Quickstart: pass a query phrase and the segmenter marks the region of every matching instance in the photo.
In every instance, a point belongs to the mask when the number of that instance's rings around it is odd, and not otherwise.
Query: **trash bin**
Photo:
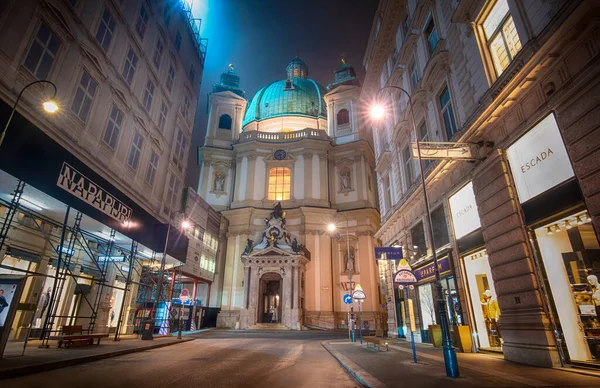
[[[155,321],[151,319],[147,319],[147,320],[142,321],[142,334],[141,339],[144,340],[153,340],[154,322]]]

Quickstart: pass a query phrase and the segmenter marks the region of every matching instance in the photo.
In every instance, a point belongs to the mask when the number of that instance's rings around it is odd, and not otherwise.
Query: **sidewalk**
[[[23,342],[9,342],[6,347],[3,359],[0,359],[0,379],[16,377],[98,360],[122,355],[176,344],[194,340],[193,338],[178,339],[172,336],[155,336],[153,340],[142,340],[134,335],[122,335],[120,341],[114,342],[112,336],[101,341],[100,345],[74,347],[67,349],[57,347],[57,341],[49,341],[50,348],[39,348],[41,340],[29,341],[24,356],[21,356],[23,348]]]
[[[542,368],[527,366],[506,361],[499,355],[490,355],[479,353],[457,353],[460,372],[460,377],[455,379],[446,377],[441,349],[425,344],[417,344],[417,364],[413,363],[412,353],[410,343],[390,340],[389,352],[379,351],[372,347],[367,348],[365,343],[344,341],[325,341],[321,344],[365,387],[408,387],[412,388],[427,387],[492,387],[496,388],[505,387],[600,387],[600,373],[564,368]]]

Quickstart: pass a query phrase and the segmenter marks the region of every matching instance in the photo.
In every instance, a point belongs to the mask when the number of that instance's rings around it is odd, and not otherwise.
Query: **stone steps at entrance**
[[[287,326],[280,323],[258,323],[254,325],[249,327],[250,330],[290,330]]]

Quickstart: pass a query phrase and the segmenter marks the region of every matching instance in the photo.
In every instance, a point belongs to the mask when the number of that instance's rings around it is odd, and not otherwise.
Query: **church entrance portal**
[[[263,323],[281,323],[281,289],[282,279],[280,275],[276,273],[267,273],[262,276],[260,280],[260,294],[259,298],[261,305],[260,304],[258,322]]]

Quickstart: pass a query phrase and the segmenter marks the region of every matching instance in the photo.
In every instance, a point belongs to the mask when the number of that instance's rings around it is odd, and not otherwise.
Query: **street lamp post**
[[[47,80],[36,80],[24,86],[21,90],[13,106],[11,113],[5,126],[0,136],[0,146],[1,146],[5,136],[13,117],[16,110],[18,104],[25,90],[32,86],[36,84],[42,83],[46,83],[50,84],[54,88],[54,92],[50,100],[46,100],[43,104],[43,109],[52,114],[58,110],[58,105],[52,100],[56,97],[57,91],[56,85],[52,82]]]
[[[355,337],[354,320],[354,316],[353,299],[350,308],[350,313],[348,329],[349,338],[352,343],[356,341]],[[341,215],[345,218],[346,224],[346,230],[347,250],[348,260],[350,260],[350,251],[349,228],[349,221],[347,217],[344,213],[336,213]],[[353,291],[352,279],[353,271],[352,267],[349,271],[350,293],[351,295]],[[333,233],[337,228],[333,222],[328,225],[328,230]]]
[[[377,93],[376,98],[378,98],[382,91],[389,88],[399,90],[407,96],[410,109],[413,130],[416,146],[422,186],[425,210],[428,222],[428,232],[432,251],[436,288],[436,294],[437,298],[436,303],[439,316],[442,334],[443,350],[446,373],[448,377],[459,377],[459,371],[456,354],[451,342],[449,324],[447,316],[437,257],[431,216],[425,179],[423,164],[420,152],[420,143],[415,121],[414,116],[413,106],[410,94],[405,89],[391,84],[380,89]],[[377,105],[371,110],[371,114],[374,119],[381,119],[385,114],[385,108],[381,105]]]
[[[165,271],[167,250],[170,233],[171,226],[171,222],[172,218],[178,214],[183,214],[180,210],[174,213],[170,213],[164,248],[158,277],[159,281],[157,292],[156,304],[153,310],[152,316],[156,321],[156,316],[158,309],[158,304],[163,291],[164,269]],[[190,226],[190,222],[184,219],[181,224],[182,231],[186,229]],[[178,338],[181,338],[181,326],[180,328]]]

